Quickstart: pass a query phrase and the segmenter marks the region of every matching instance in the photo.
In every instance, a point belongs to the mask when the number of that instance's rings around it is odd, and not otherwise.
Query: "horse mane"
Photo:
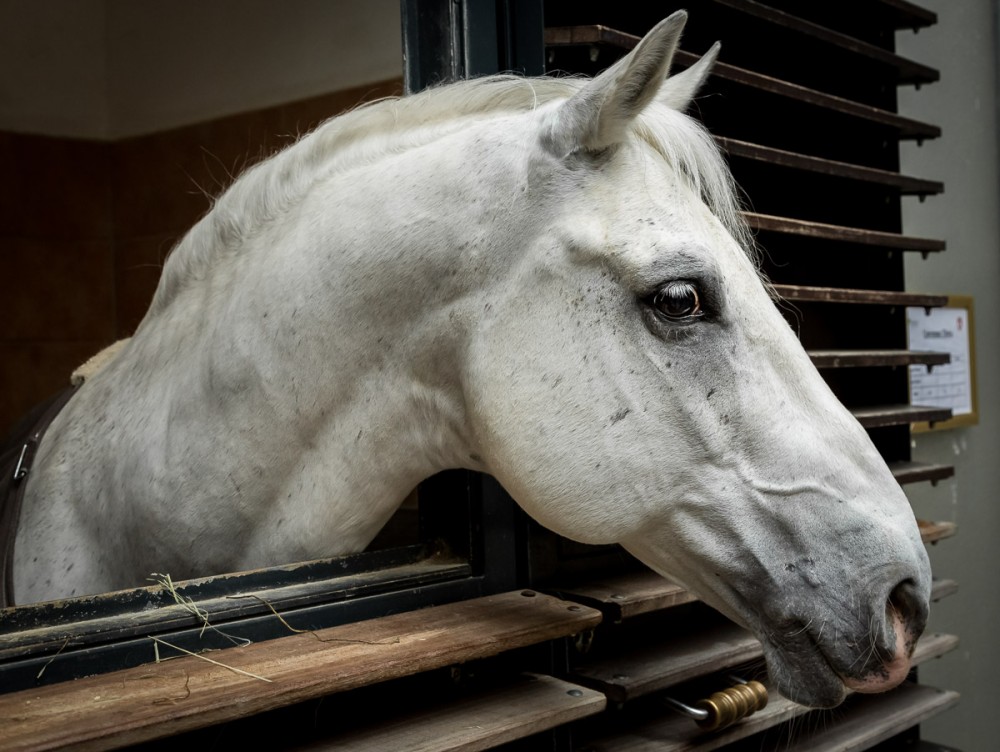
[[[458,127],[469,117],[485,118],[532,111],[544,105],[570,97],[588,80],[581,78],[528,78],[510,75],[499,75],[460,81],[427,89],[414,95],[376,100],[330,119],[292,145],[248,169],[214,201],[210,209],[175,246],[168,257],[146,318],[168,306],[188,284],[203,278],[220,256],[239,250],[244,240],[295,204],[317,180],[441,136],[441,128]],[[697,120],[655,101],[639,116],[633,131],[674,166],[738,242],[755,258],[755,244],[743,219],[735,182],[713,138]]]

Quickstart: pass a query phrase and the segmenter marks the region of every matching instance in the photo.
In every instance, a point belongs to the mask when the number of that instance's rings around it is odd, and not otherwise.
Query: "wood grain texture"
[[[477,752],[532,735],[604,711],[607,699],[599,692],[545,675],[525,675],[512,684],[419,714],[391,714],[367,729],[294,748],[291,752],[384,752],[396,750],[410,752]]]
[[[889,462],[889,467],[897,481],[901,484],[929,481],[933,483],[954,476],[955,471],[953,466],[941,464],[903,461]]]
[[[0,696],[4,750],[78,749],[87,750],[115,748],[247,716],[297,702],[572,635],[596,626],[601,618],[599,611],[529,591],[480,598],[210,653],[220,666],[193,656]],[[233,669],[251,673],[269,681],[236,673]]]
[[[849,410],[864,428],[877,428],[925,421],[933,423],[945,420],[951,417],[951,410],[947,408],[940,408],[910,405],[884,405],[860,408],[853,408]]]
[[[811,350],[807,352],[816,368],[824,369],[858,367],[891,367],[915,365],[935,366],[950,363],[950,354],[941,352],[928,352],[897,350]]]
[[[696,597],[684,588],[649,570],[592,581],[578,586],[559,588],[559,592],[565,597],[599,608],[613,621],[617,621],[695,601]]]
[[[916,306],[928,308],[942,307],[948,304],[948,296],[907,292],[794,285],[775,284],[771,287],[781,299],[805,302],[812,302],[901,306]]]

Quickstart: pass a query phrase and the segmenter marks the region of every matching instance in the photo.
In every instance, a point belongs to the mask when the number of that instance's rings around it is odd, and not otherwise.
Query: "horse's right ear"
[[[686,11],[677,11],[655,26],[627,56],[592,80],[554,111],[543,136],[546,147],[560,158],[581,150],[596,152],[623,141],[632,122],[656,96],[664,82],[687,18]]]

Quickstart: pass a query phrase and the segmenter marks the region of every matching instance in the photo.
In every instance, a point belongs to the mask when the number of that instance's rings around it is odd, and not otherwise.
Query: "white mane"
[[[228,190],[218,197],[210,211],[177,244],[166,261],[148,316],[165,308],[188,283],[201,279],[220,254],[236,251],[245,239],[301,199],[315,181],[352,167],[416,146],[471,118],[484,118],[532,111],[548,103],[567,99],[589,80],[578,78],[529,78],[501,75],[456,82],[406,97],[381,99],[329,120],[291,146],[246,171]],[[740,205],[729,169],[708,131],[694,119],[663,104],[653,103],[638,117],[633,130],[678,170],[733,236],[752,255],[753,241],[740,213]]]

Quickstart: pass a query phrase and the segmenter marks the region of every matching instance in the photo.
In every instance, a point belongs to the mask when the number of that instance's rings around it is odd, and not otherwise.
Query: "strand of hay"
[[[265,599],[255,594],[246,594],[242,595],[228,595],[227,598],[232,599],[252,598],[258,601],[267,607],[278,619],[282,625],[292,632],[298,634],[308,634],[321,642],[340,642],[352,644],[383,645],[398,644],[401,640],[397,637],[390,640],[374,641],[340,638],[324,638],[319,636],[314,630],[306,629],[298,629],[291,626],[274,607],[272,604]]]
[[[178,593],[170,575],[168,574],[152,573],[149,580],[156,583],[169,592],[175,602],[197,618],[203,624],[198,637],[203,636],[206,629],[210,629],[237,646],[243,647],[252,643],[250,639],[232,636],[210,624],[207,612],[197,606],[191,598],[182,596]]]
[[[67,637],[59,649],[42,667],[36,675],[36,680],[41,679],[44,673],[49,666],[68,645],[72,637]]]
[[[180,652],[234,672],[238,674],[269,683],[273,683],[271,679],[239,669],[209,658],[202,654],[192,652],[151,635],[149,639],[153,640],[157,663],[161,662],[158,649],[160,644]]]

